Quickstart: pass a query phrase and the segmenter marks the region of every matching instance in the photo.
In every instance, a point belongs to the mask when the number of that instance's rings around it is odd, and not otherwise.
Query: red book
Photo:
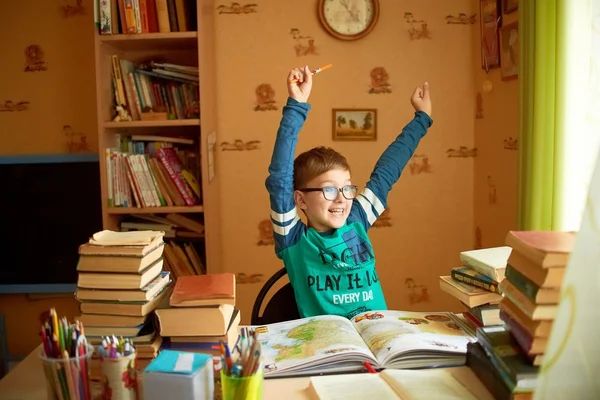
[[[505,244],[531,261],[543,268],[560,267],[566,267],[571,252],[574,244],[576,232],[550,231],[510,231],[506,237]]]
[[[232,273],[221,273],[217,274],[212,274],[188,276],[182,276],[178,278],[170,298],[170,306],[175,307],[189,307],[212,306],[226,304],[235,305],[235,275]]]

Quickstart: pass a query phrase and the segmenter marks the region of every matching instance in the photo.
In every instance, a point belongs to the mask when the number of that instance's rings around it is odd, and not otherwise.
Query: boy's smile
[[[305,188],[312,188],[308,191],[297,190],[295,193],[295,198],[297,206],[304,211],[307,217],[309,226],[313,228],[318,232],[326,232],[333,229],[337,229],[343,226],[350,212],[352,205],[352,199],[347,199],[339,189],[351,185],[350,172],[343,169],[333,169],[318,176],[306,183]],[[335,195],[335,200],[327,200],[323,191],[313,189],[331,187],[335,188],[336,192],[331,189],[327,195],[330,199]],[[351,196],[352,188],[346,188],[344,192],[348,198]]]

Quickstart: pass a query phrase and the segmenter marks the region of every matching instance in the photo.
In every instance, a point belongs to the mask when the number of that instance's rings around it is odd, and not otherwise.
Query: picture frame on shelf
[[[501,67],[501,80],[510,80],[518,77],[519,63],[519,49],[518,26],[518,20],[505,26],[500,29]]]
[[[375,141],[377,138],[377,109],[360,108],[356,109],[350,108],[337,108],[332,110],[332,141]]]
[[[518,9],[518,1],[520,0],[502,0],[503,4],[503,13],[506,14],[512,13]]]
[[[501,13],[500,0],[480,0],[480,22],[481,44],[481,57],[482,67],[487,73],[490,69],[500,67],[499,34],[499,28],[501,25]]]

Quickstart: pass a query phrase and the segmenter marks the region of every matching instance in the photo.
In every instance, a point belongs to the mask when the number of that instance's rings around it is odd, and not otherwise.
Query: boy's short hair
[[[350,167],[345,157],[333,149],[328,147],[320,146],[304,152],[297,156],[294,162],[294,190],[302,189],[307,182],[324,173],[334,169],[341,169],[351,172]]]

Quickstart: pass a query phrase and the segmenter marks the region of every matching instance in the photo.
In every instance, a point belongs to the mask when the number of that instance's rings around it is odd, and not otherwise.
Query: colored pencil
[[[334,65],[332,64],[328,64],[324,66],[323,66],[312,71],[312,75],[315,75],[324,70],[332,67]],[[296,83],[299,81],[295,78],[289,80],[289,83]]]

